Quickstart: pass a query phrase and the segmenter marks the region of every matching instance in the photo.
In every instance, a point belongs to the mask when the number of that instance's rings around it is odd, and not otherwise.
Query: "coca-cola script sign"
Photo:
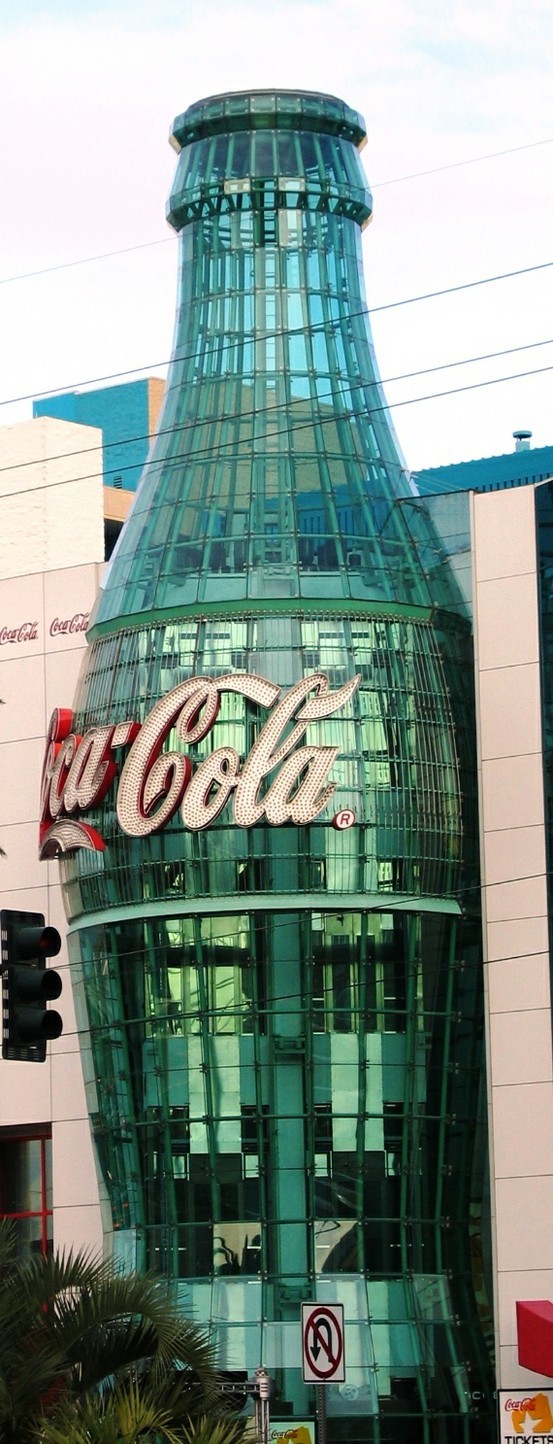
[[[157,702],[141,725],[133,720],[93,727],[81,737],[72,730],[73,713],[57,709],[52,716],[46,745],[41,795],[40,856],[46,858],[82,847],[104,851],[105,844],[99,832],[82,819],[87,810],[98,805],[116,782],[116,808],[119,825],[128,836],[144,837],[163,829],[179,810],[183,825],[192,832],[204,829],[217,819],[232,796],[235,824],[247,828],[263,820],[276,827],[288,822],[305,826],[321,813],[334,793],[336,784],[326,781],[340,749],[336,746],[300,745],[310,722],[326,720],[350,701],[359,685],[359,675],[333,692],[327,676],[319,672],[296,683],[283,696],[281,687],[261,677],[238,672],[215,678],[190,677]],[[271,712],[244,761],[233,746],[216,747],[195,769],[185,751],[162,750],[172,729],[185,747],[204,739],[215,725],[223,692],[231,692]],[[354,813],[340,813],[342,827],[353,825]]]
[[[49,632],[52,637],[62,635],[71,635],[81,632],[86,632],[89,620],[89,613],[78,612],[69,618],[61,618],[55,617],[50,625]]]
[[[27,621],[14,628],[9,628],[3,625],[0,629],[0,645],[13,644],[32,641],[36,640],[38,636],[38,622]]]

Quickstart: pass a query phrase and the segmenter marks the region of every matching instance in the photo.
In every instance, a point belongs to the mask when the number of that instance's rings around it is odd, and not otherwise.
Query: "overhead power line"
[[[321,1004],[313,993],[309,977],[305,986],[306,974],[293,992],[271,993],[266,1001],[257,1000],[252,1007],[262,1016],[272,1013],[277,1005],[298,1000],[298,1006],[294,1011],[297,1016],[311,1017],[313,1009],[319,1013]],[[81,1036],[89,1032],[102,1035],[145,1022],[143,1016],[137,1014],[109,1020],[90,1029],[64,1030],[64,1039]],[[382,893],[382,906],[377,909],[373,905],[367,908],[367,915],[392,914],[396,916],[401,914],[423,916],[423,911],[417,911],[416,899],[409,899],[407,904],[394,903],[394,895]],[[212,1004],[207,1010],[206,1017],[230,1018],[248,1017],[253,1001],[245,998],[241,1003],[232,1004],[222,1008]],[[390,1009],[384,1004],[376,1008],[357,1002],[342,1010],[346,1014],[351,1012],[352,1018],[365,1010],[384,1016]],[[475,957],[472,966],[479,969],[513,960],[513,954],[496,958],[484,959]],[[180,1023],[198,1018],[198,1007],[188,1006],[172,1019]],[[192,916],[185,912],[187,898],[175,899],[178,909],[172,916],[171,921],[176,922]],[[242,969],[234,960],[234,966],[248,974],[248,970],[255,969],[257,960],[245,948]],[[213,964],[206,962],[196,964],[185,961],[180,966],[191,973],[196,966],[199,971],[207,972]],[[328,904],[328,898],[321,898],[321,908],[324,914],[336,915],[338,908]],[[545,956],[545,949],[525,952],[519,961]],[[277,933],[279,929],[288,930],[290,924],[272,920],[271,934]],[[131,953],[124,950],[118,953],[117,961],[122,962],[131,955],[136,960],[136,948]],[[158,1026],[168,1019],[168,1013],[159,1012],[154,1021]],[[284,970],[289,961],[296,962],[296,958],[291,959],[279,957],[279,962]],[[337,1011],[336,1006],[323,1005],[325,1014]],[[188,1064],[184,1063],[179,1067],[172,1066],[172,1072],[185,1071]],[[235,1063],[217,1065],[222,1068],[235,1069]],[[71,971],[69,964],[61,963],[58,969]],[[236,930],[225,935],[234,940],[236,936]],[[160,1041],[164,1035],[158,1032],[155,1041]],[[300,907],[295,910],[301,914],[308,910]],[[398,1008],[392,1004],[392,1011],[397,1012]],[[513,921],[527,921],[526,917]],[[306,967],[308,972],[311,962],[307,962]],[[246,900],[245,913],[249,914]],[[206,916],[212,916],[212,908]]]
[[[253,408],[248,412],[235,413],[231,417],[194,419],[167,429],[173,434],[185,432],[227,420],[234,422],[253,421],[251,434],[238,442],[235,436],[204,447],[196,447],[193,454],[193,462],[209,460],[214,457],[221,459],[232,450],[260,439],[255,433],[255,420],[261,416],[279,417],[284,411],[289,418],[290,406],[306,406],[306,398],[301,397],[283,405]],[[377,406],[367,406],[368,419],[378,414],[392,411],[400,407],[417,404],[551,371],[553,364],[545,366],[448,389],[391,403],[386,402]],[[294,436],[313,427],[313,415],[306,421],[287,421],[284,428],[271,430],[270,437],[272,443],[277,436]],[[333,412],[327,416],[318,416],[317,425],[321,427],[339,422],[348,423],[352,420],[352,412],[347,410],[347,394],[341,398],[345,409],[340,413]],[[40,458],[42,465],[57,460],[67,460],[75,456],[90,455],[104,448],[100,446],[80,449]],[[361,389],[379,389],[376,381],[345,382],[345,392],[349,393]],[[189,453],[181,452],[154,463],[172,467],[182,461],[191,459]],[[36,459],[0,466],[0,474],[36,465]],[[381,457],[382,465],[416,477],[416,473],[407,467]],[[70,480],[84,481],[98,474],[98,470],[72,478],[66,477],[52,485],[67,485]],[[118,444],[124,445],[133,440],[150,440],[149,433],[140,438],[131,438]],[[337,399],[337,390],[328,392],[328,401]],[[317,402],[324,401],[326,397],[318,395]],[[165,434],[162,429],[157,435]]]
[[[413,379],[419,376],[479,363],[483,361],[499,358],[503,356],[516,354],[522,351],[538,348],[545,345],[553,344],[553,338],[525,344],[496,351],[436,365],[401,374],[381,380],[381,385],[386,386],[408,379]]]
[[[315,334],[319,331],[339,327],[343,321],[371,315],[403,306],[519,277],[553,267],[553,260],[522,268],[505,273],[499,273],[427,293],[421,293],[374,307],[361,309],[328,321],[283,330],[265,331],[256,335],[252,340],[264,341],[276,337],[292,337],[304,334]],[[152,362],[147,365],[85,379],[46,390],[40,393],[40,400],[50,396],[56,396],[85,387],[90,387],[140,373],[149,373],[157,367],[167,367],[172,358],[168,358],[163,361]],[[37,390],[0,400],[0,406],[12,405],[37,398]],[[225,341],[219,349],[221,353],[244,344],[244,336],[240,335]],[[186,360],[192,352],[178,357],[179,361]],[[509,349],[527,349],[525,347]]]
[[[84,257],[38,269],[1,278],[0,285],[7,285],[69,269],[92,264],[101,261],[162,245],[176,243],[177,237],[174,233],[154,241],[146,242]]]
[[[154,241],[146,242],[111,250],[33,270],[0,278],[0,285],[7,285],[76,267],[90,264],[158,246],[174,243],[177,237],[173,234]],[[429,168],[381,181],[371,182],[371,190],[375,190],[444,172],[449,170],[466,167],[540,147],[553,143],[553,136],[536,141]]]
[[[383,181],[372,183],[371,189],[378,189],[450,170],[468,166],[536,148],[553,143],[553,137],[484,154],[459,161],[453,162],[407,174]]]
[[[379,306],[369,308],[371,315],[382,311],[455,293],[483,285],[505,280],[544,269],[551,266],[553,262],[548,262],[503,273],[498,273],[493,276],[463,283],[426,293],[420,293],[413,297],[409,297]]]

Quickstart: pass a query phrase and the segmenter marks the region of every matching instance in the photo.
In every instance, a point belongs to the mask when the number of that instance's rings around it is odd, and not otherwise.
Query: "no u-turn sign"
[[[344,1331],[344,1308],[341,1304],[323,1305],[305,1302],[302,1306],[302,1344],[303,1376],[304,1382],[343,1382],[345,1378]]]

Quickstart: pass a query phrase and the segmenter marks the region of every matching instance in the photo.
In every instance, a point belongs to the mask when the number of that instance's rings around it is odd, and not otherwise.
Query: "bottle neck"
[[[236,603],[360,604],[428,610],[433,602],[456,606],[446,577],[440,592],[428,585],[428,573],[442,562],[425,513],[415,502],[387,411],[374,357],[362,277],[360,227],[370,216],[370,202],[355,145],[338,135],[253,127],[186,139],[188,122],[183,123],[184,144],[168,214],[181,235],[181,263],[175,345],[159,429],[131,517],[122,534],[94,620]],[[198,130],[228,121],[203,115]],[[328,124],[340,129],[344,118],[329,117]]]
[[[234,394],[245,431],[240,440],[251,438],[254,418],[256,439],[269,432],[274,446],[276,425],[290,443],[290,427],[301,450],[301,434],[316,415],[323,430],[319,441],[337,454],[336,428],[344,421],[362,425],[356,448],[374,463],[381,459],[388,466],[393,495],[410,495],[404,465],[386,408],[374,355],[363,282],[359,225],[341,216],[296,210],[238,211],[188,225],[182,233],[180,295],[174,352],[168,385],[177,405],[179,393],[187,396],[187,409],[194,415],[197,401],[214,418],[228,416],[229,395]]]

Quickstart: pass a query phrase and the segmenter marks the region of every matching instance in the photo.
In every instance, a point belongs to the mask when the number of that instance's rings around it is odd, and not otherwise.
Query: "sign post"
[[[344,1309],[342,1304],[325,1305],[314,1303],[303,1303],[301,1312],[302,1322],[302,1366],[304,1382],[315,1383],[318,1430],[318,1444],[326,1444],[326,1400],[325,1385],[331,1382],[343,1382],[345,1378],[344,1323]]]

